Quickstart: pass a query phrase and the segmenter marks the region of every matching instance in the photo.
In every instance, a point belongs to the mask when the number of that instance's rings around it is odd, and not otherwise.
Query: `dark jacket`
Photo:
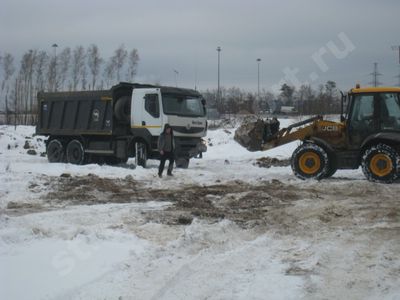
[[[164,151],[166,140],[165,135],[166,137],[166,133],[162,132],[164,133],[161,133],[158,139],[158,150],[160,151]],[[172,142],[172,153],[175,149],[175,142],[173,134],[171,134]]]

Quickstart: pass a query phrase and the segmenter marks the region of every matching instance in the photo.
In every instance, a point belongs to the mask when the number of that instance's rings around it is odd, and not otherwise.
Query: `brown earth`
[[[255,184],[236,181],[205,186],[197,185],[188,185],[173,189],[151,189],[129,176],[124,179],[111,179],[90,175],[73,177],[66,175],[59,177],[42,177],[40,185],[45,191],[42,204],[18,203],[10,202],[7,208],[10,212],[19,213],[55,209],[70,205],[93,205],[111,203],[124,203],[154,201],[165,201],[173,203],[164,210],[143,212],[145,218],[149,221],[165,224],[190,224],[195,217],[212,223],[227,218],[244,228],[269,227],[283,233],[310,234],[315,230],[323,228],[335,230],[339,228],[380,226],[385,223],[400,229],[400,188],[400,184],[385,185],[372,183],[362,180],[355,181],[351,180],[335,179],[320,181],[306,181],[294,184],[284,183],[277,180],[267,181],[260,181]],[[30,187],[37,192],[39,186],[35,184]]]

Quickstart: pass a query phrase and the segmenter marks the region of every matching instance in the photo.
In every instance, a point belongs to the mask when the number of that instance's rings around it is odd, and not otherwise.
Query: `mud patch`
[[[276,167],[280,167],[289,166],[291,163],[290,159],[280,159],[268,157],[263,157],[258,159],[257,159],[254,165],[265,168]]]
[[[138,184],[131,176],[121,179],[102,178],[96,175],[90,174],[86,176],[68,176],[65,174],[61,174],[63,175],[50,181],[49,186],[50,192],[45,196],[45,200],[49,203],[83,204],[88,205],[107,203],[125,203],[137,201],[144,201],[149,197],[139,193]]]
[[[39,185],[31,185],[30,189],[43,192],[41,205],[9,202],[7,210],[27,212],[54,209],[70,205],[92,205],[112,203],[125,203],[155,201],[165,201],[173,203],[166,208],[141,212],[144,223],[148,222],[171,225],[190,225],[195,217],[211,223],[225,219],[229,219],[243,228],[263,227],[272,228],[284,234],[306,234],[320,228],[333,229],[358,226],[372,227],[377,225],[388,224],[392,226],[400,221],[399,201],[397,196],[400,191],[399,185],[391,185],[391,189],[386,185],[372,184],[366,181],[354,182],[333,181],[327,182],[306,181],[301,183],[289,184],[276,180],[253,183],[234,181],[205,186],[199,185],[182,185],[175,188],[151,189],[129,176],[119,179],[103,178],[91,174],[84,176],[42,177]],[[378,199],[375,195],[381,195]]]

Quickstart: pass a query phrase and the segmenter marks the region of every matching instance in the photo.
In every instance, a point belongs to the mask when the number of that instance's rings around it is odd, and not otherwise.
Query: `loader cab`
[[[348,95],[349,103],[347,121],[348,139],[349,147],[353,149],[358,149],[367,137],[380,132],[395,132],[400,133],[400,88],[391,88],[376,87],[372,88],[356,88],[351,90]]]

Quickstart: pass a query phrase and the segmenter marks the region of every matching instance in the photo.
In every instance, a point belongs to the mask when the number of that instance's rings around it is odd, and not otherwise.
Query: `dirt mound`
[[[257,159],[254,165],[265,168],[276,167],[288,166],[291,164],[291,160],[289,159],[280,159],[268,157],[263,157],[258,159]]]
[[[244,147],[250,151],[258,151],[262,150],[262,146],[265,142],[269,141],[276,135],[279,130],[279,120],[275,119],[265,119],[267,120],[258,119],[255,121],[251,119],[245,119],[239,128],[235,131],[234,140]]]
[[[124,203],[143,200],[143,195],[138,193],[138,183],[130,176],[128,176],[124,179],[118,179],[102,178],[92,174],[88,174],[87,176],[71,176],[68,174],[62,174],[61,176],[51,180],[49,184],[52,191],[46,195],[46,200],[49,202],[68,202],[71,204],[93,204],[113,202],[118,203]]]
[[[121,179],[101,178],[95,175],[79,176],[69,176],[65,175],[57,177],[45,177],[41,179],[40,187],[31,187],[35,190],[49,190],[43,197],[44,202],[33,206],[28,203],[10,202],[6,209],[14,214],[22,214],[55,209],[69,205],[91,205],[111,203],[123,203],[157,201],[169,202],[172,204],[160,210],[146,210],[140,213],[144,221],[172,225],[189,225],[195,217],[212,223],[224,219],[229,219],[244,228],[266,226],[282,232],[294,234],[307,234],[320,227],[336,230],[335,227],[373,226],[378,223],[391,223],[395,226],[400,214],[397,185],[390,189],[386,186],[362,181],[338,182],[333,180],[324,182],[312,182],[297,184],[283,183],[277,180],[248,183],[240,181],[234,181],[205,186],[201,185],[188,185],[175,188],[152,189],[137,182],[130,176]],[[267,165],[286,165],[288,161],[276,161],[266,158],[260,160]]]

